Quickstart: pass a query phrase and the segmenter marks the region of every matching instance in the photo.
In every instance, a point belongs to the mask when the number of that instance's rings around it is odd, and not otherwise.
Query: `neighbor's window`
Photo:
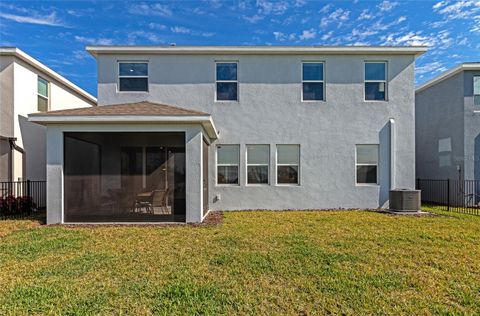
[[[302,101],[324,101],[324,64],[321,62],[302,62]]]
[[[247,184],[269,184],[269,166],[270,156],[269,152],[270,150],[269,145],[247,145]]]
[[[218,145],[217,148],[217,184],[222,184],[239,185],[239,145]]]
[[[237,72],[238,62],[216,62],[216,101],[238,101],[238,85]]]
[[[386,100],[387,94],[386,95],[387,89],[387,62],[365,62],[365,79],[364,77],[365,100],[369,101],[373,100],[378,101],[382,101]]]
[[[46,80],[40,77],[38,77],[37,92],[37,110],[41,112],[45,112],[48,111],[49,97],[49,82]]]
[[[300,153],[300,145],[277,145],[277,184],[299,184],[299,175]]]
[[[378,145],[356,145],[356,182],[359,184],[378,184]]]
[[[148,62],[119,62],[119,91],[142,92],[148,92]]]
[[[480,106],[480,76],[474,76],[473,79],[474,85],[473,89],[474,99],[474,105],[479,106]]]

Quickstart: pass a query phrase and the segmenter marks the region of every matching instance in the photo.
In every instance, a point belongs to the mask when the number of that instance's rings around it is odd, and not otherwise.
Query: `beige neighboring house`
[[[83,107],[96,106],[96,98],[46,66],[19,49],[14,47],[0,47],[0,181],[37,180],[46,180],[46,128],[37,124],[28,121],[27,114],[56,110]]]

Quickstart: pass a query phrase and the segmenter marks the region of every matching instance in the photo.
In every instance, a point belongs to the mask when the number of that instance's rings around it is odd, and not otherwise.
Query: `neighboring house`
[[[421,179],[427,179],[480,180],[480,63],[464,63],[442,74],[420,86],[416,91],[416,176]]]
[[[0,181],[37,180],[46,180],[46,128],[28,121],[27,115],[31,113],[96,105],[96,99],[92,96],[60,75],[17,48],[11,47],[0,47]]]
[[[86,48],[98,61],[98,107],[30,115],[29,120],[47,126],[48,170],[48,223],[85,222],[178,221],[201,222],[209,210],[365,208],[388,207],[389,189],[394,188],[414,189],[415,185],[414,59],[426,51],[425,47],[268,47],[185,47],[97,46]]]

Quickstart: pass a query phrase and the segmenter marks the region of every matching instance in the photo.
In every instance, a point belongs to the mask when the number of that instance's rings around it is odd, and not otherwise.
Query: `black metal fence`
[[[28,180],[26,181],[0,182],[0,219],[17,219],[44,216],[46,207],[46,181],[32,181]]]
[[[480,215],[480,180],[452,180],[448,179],[444,180],[420,179],[417,179],[416,186],[418,190],[421,190],[421,196],[422,204],[429,204],[438,206],[442,210],[476,215]]]

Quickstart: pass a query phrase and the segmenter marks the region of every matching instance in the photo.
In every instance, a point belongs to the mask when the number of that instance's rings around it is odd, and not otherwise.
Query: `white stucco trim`
[[[21,50],[15,47],[0,47],[0,56],[13,56],[18,58],[22,60],[33,67],[41,71],[56,80],[85,98],[90,102],[96,106],[97,99],[90,94],[56,72],[49,68]]]
[[[463,71],[469,70],[473,70],[476,71],[480,70],[480,62],[475,62],[471,63],[464,63],[457,66],[445,72],[434,78],[419,86],[415,91],[415,93],[419,93],[428,88],[434,85],[455,75]]]
[[[159,123],[170,124],[197,123],[202,125],[210,139],[218,139],[219,134],[210,115],[186,116],[157,116],[123,115],[118,115],[88,116],[90,115],[81,116],[49,115],[35,114],[28,117],[29,121],[43,125],[64,123],[65,124],[98,124],[121,123]]]
[[[194,54],[234,54],[238,55],[243,54],[286,54],[356,54],[387,54],[414,55],[418,57],[427,51],[427,46],[87,46],[86,50],[95,57],[99,54]]]
[[[395,120],[391,117],[389,121],[390,125],[390,189],[396,189],[395,176],[395,149],[396,145],[395,140],[395,131],[396,133],[395,124]]]

